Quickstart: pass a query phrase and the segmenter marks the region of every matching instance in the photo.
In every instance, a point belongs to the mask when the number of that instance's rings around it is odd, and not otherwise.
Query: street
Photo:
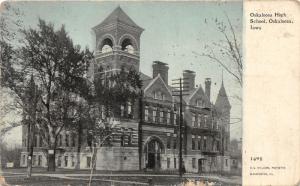
[[[241,185],[241,177],[223,177],[215,175],[207,175],[185,174],[181,180],[178,175],[172,174],[156,174],[144,173],[108,172],[96,172],[93,176],[93,180],[91,185],[99,185],[104,186],[109,185],[120,186],[118,185],[134,186],[151,185],[164,186],[197,185]],[[4,169],[1,173],[5,180],[8,185],[14,185],[35,186],[42,185],[49,186],[56,185],[81,186],[86,186],[88,183],[90,175],[88,170],[84,171],[79,171],[58,169],[56,172],[50,173],[47,172],[43,169],[34,169],[31,179],[26,177],[26,169]],[[0,185],[6,185],[0,182]]]

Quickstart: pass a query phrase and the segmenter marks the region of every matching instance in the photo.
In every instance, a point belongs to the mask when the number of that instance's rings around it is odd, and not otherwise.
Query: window
[[[192,139],[192,150],[195,150],[195,140],[193,136]]]
[[[91,167],[91,157],[85,157],[87,158],[86,161],[86,167],[89,168]]]
[[[70,143],[69,145],[69,134],[66,134],[65,137],[65,142],[67,147],[69,147]]]
[[[76,137],[74,133],[72,135],[72,146],[75,147],[76,145]]]
[[[160,118],[159,122],[162,123],[163,123],[164,116],[164,112],[162,111],[160,111]]]
[[[156,111],[157,113],[155,106],[153,109],[153,120],[151,121],[156,122]]]
[[[177,141],[178,140],[174,139],[173,144],[173,149],[176,149],[177,147]]]
[[[124,112],[125,110],[124,105],[121,105],[120,110],[120,116],[123,117],[124,117]]]
[[[125,144],[125,136],[123,135],[121,135],[121,139],[120,144],[122,148]]]
[[[36,147],[37,147],[37,135],[35,135],[34,138],[33,146]]]
[[[192,158],[192,168],[195,169],[196,167],[196,159],[194,158]]]
[[[113,51],[112,50],[112,48],[108,45],[104,45],[102,49],[102,53],[105,53]]]
[[[198,114],[198,116],[197,120],[198,118],[197,122],[199,129],[201,126],[201,116],[202,115]]]
[[[149,112],[148,107],[145,107],[145,121],[148,121],[149,119]]]
[[[127,109],[128,115],[130,115],[132,114],[132,103],[130,102],[128,102],[128,111]]]
[[[156,99],[157,99],[157,92],[155,90],[153,93],[153,98]]]
[[[75,158],[73,154],[71,157],[72,167],[76,166],[75,165]]]
[[[33,155],[32,160],[32,165],[35,166],[36,164],[36,155]]]
[[[167,158],[167,168],[170,168],[170,158]]]
[[[206,115],[204,115],[204,125],[205,129],[207,126],[207,122],[208,116]]]
[[[200,107],[204,107],[204,101],[201,99],[197,99],[196,102],[196,106]]]
[[[128,137],[128,145],[131,145],[132,143],[132,138],[131,133]]]
[[[176,123],[177,119],[177,114],[178,113],[174,112],[174,122],[173,120],[174,125],[178,124]]]
[[[102,43],[102,44],[100,49],[102,53],[110,52],[114,49],[112,49],[113,45],[113,43],[111,39],[107,38],[103,40]]]
[[[25,165],[26,159],[26,155],[23,155],[22,158],[22,164]]]
[[[198,150],[201,150],[201,137],[198,141]]]
[[[68,156],[64,156],[64,166],[67,167],[68,165]]]
[[[62,146],[62,135],[60,133],[59,138],[59,146]]]
[[[204,138],[204,148],[203,146],[204,150],[206,150],[207,144],[207,139],[205,135]]]
[[[176,165],[177,161],[175,157],[174,160],[174,168],[176,169],[177,166]]]
[[[228,159],[225,159],[225,165],[228,166]]]
[[[195,127],[196,127],[196,121],[195,114],[192,114],[192,126]]]
[[[161,100],[165,100],[165,96],[162,92],[161,95]]]
[[[42,155],[38,155],[38,166],[41,166],[42,164]]]
[[[167,149],[170,149],[171,147],[171,139],[169,137],[167,140]]]
[[[170,120],[171,114],[169,110],[168,109],[167,116],[167,124],[170,124]]]
[[[58,160],[57,161],[58,167],[61,167],[61,156],[58,156]]]

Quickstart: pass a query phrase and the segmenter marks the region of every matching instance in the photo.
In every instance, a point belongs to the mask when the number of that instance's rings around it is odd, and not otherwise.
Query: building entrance
[[[146,168],[156,170],[161,168],[161,156],[162,148],[160,143],[157,139],[153,139],[147,143],[145,151]]]

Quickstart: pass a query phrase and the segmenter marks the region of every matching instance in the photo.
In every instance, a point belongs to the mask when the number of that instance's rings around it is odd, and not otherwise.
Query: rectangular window
[[[228,159],[225,159],[225,165],[228,166]]]
[[[207,122],[208,116],[206,114],[204,117],[204,125],[205,129],[207,126]]]
[[[178,140],[174,139],[173,144],[173,149],[176,149],[177,147],[177,141]]]
[[[167,158],[167,168],[170,168],[170,158]]]
[[[155,106],[153,109],[153,118],[152,120],[155,124],[156,121],[156,116],[157,118],[156,113],[157,112]]]
[[[66,134],[65,137],[65,143],[67,144],[65,144],[68,148],[69,146],[69,134]]]
[[[145,121],[148,121],[149,119],[149,112],[148,107],[145,107],[145,114],[144,112],[145,116]]]
[[[38,155],[38,166],[41,166],[42,164],[42,155]]]
[[[201,115],[199,113],[197,119],[198,119],[197,122],[199,129],[201,125]]]
[[[64,156],[64,166],[67,167],[68,165],[68,156]]]
[[[72,134],[72,144],[74,148],[76,145],[76,138],[75,134]]]
[[[61,156],[58,156],[58,160],[57,161],[58,167],[61,167]]]
[[[62,141],[63,143],[62,139],[62,135],[60,133],[59,138],[59,146],[62,146]]]
[[[177,161],[175,157],[174,160],[174,168],[176,169],[177,166],[176,165]]]
[[[22,164],[25,165],[26,159],[26,155],[21,156],[23,157],[22,160]]]
[[[195,140],[196,139],[192,138],[192,150],[195,150]]]
[[[194,158],[192,158],[192,168],[195,169],[196,167],[196,159]]]
[[[171,147],[171,139],[169,137],[167,140],[167,149],[170,149]]]
[[[160,118],[159,122],[162,123],[163,123],[164,117],[164,112],[162,111],[160,111]]]
[[[173,124],[176,125],[177,125],[177,114],[178,113],[174,112],[174,119]]]
[[[35,166],[36,164],[36,155],[33,155],[32,158],[32,165]]]
[[[128,111],[127,109],[128,115],[130,115],[132,114],[132,106],[131,102],[128,102]]]
[[[201,139],[199,139],[198,142],[198,150],[201,150]]]
[[[75,165],[75,158],[73,154],[71,157],[72,167],[76,166]]]
[[[124,117],[125,108],[124,105],[121,105],[120,108],[120,116],[123,117]]]
[[[204,150],[206,150],[207,144],[207,139],[205,135],[204,138],[204,148],[203,146]]]
[[[91,157],[87,157],[86,166],[88,168],[92,167],[91,166]]]
[[[37,147],[37,135],[35,135],[34,138],[33,146],[36,147]]]
[[[171,124],[170,123],[171,114],[169,110],[168,109],[167,116],[167,124]]]
[[[195,127],[196,127],[196,119],[195,114],[192,114],[192,126]]]

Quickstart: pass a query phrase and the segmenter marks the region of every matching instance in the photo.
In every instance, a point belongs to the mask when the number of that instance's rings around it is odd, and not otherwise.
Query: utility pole
[[[28,159],[27,164],[27,177],[31,177],[32,169],[33,154],[34,144],[35,125],[36,121],[36,117],[37,101],[38,97],[37,92],[37,86],[36,86],[32,75],[29,86],[30,91],[29,89],[28,93],[29,92],[28,106],[29,104],[28,110],[29,118],[27,140]]]
[[[174,88],[180,89],[178,90],[172,90],[173,96],[179,96],[180,99],[179,108],[179,144],[179,176],[182,177],[183,173],[183,166],[182,149],[182,145],[183,127],[183,113],[182,115],[183,109],[183,101],[182,96],[188,94],[183,94],[183,92],[185,92],[184,88],[188,88],[188,86],[184,86],[185,83],[183,83],[184,78],[180,78],[178,79],[174,79],[172,83],[172,85],[178,85],[173,87]],[[179,95],[178,94],[179,92]]]

